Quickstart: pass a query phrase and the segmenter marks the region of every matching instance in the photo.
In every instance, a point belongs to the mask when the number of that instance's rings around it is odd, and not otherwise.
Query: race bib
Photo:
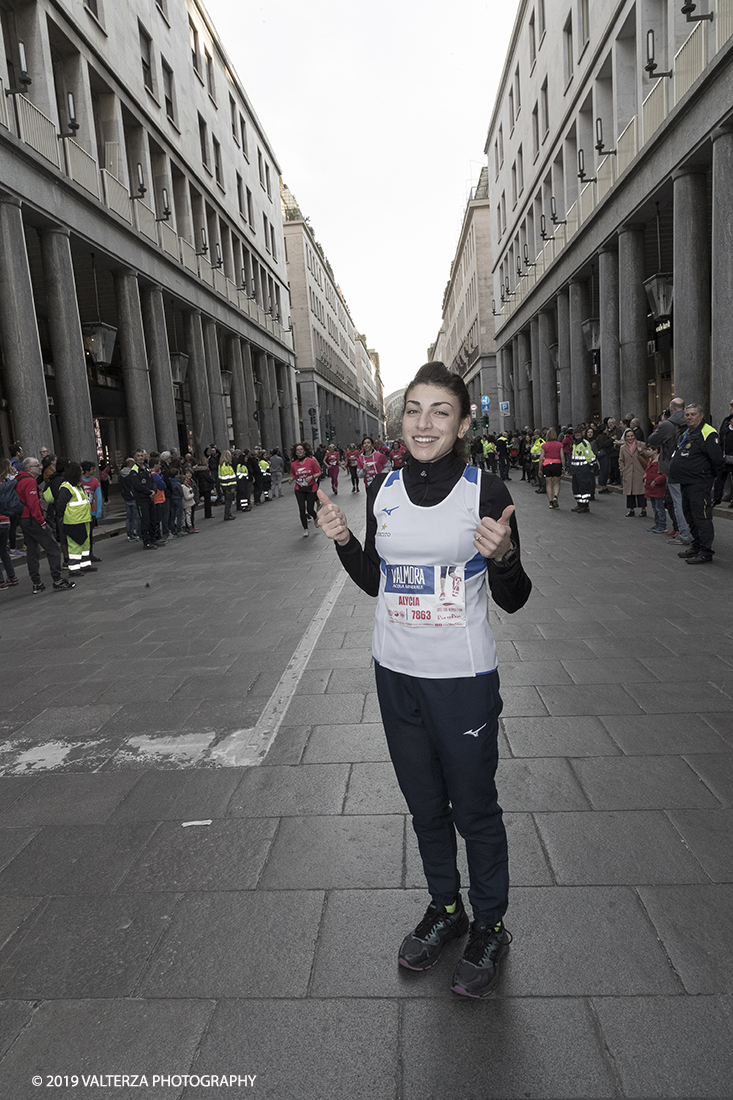
[[[465,595],[465,575],[464,566],[432,566],[386,565],[386,574],[384,594],[388,622],[412,626],[466,626]]]

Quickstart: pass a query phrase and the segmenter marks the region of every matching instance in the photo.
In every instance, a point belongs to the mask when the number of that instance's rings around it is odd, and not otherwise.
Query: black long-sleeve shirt
[[[352,580],[369,595],[377,596],[379,591],[381,567],[376,545],[377,522],[374,512],[374,504],[378,491],[388,474],[377,475],[367,489],[367,526],[364,549],[351,531],[349,542],[343,546],[335,544],[339,557]],[[402,477],[407,494],[412,503],[421,507],[430,507],[438,504],[448,496],[458,482],[465,468],[465,462],[452,453],[433,463],[423,464],[412,457],[403,469]],[[512,613],[523,607],[530,595],[532,584],[520,560],[507,568],[487,558],[488,581],[493,599],[505,612]],[[499,520],[505,508],[513,503],[503,480],[490,473],[479,470],[481,480],[480,503],[480,517]],[[516,517],[513,512],[510,522],[512,540],[519,550],[520,542]]]

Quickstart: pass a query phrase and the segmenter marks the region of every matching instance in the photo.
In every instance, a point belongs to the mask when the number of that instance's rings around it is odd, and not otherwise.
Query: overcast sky
[[[428,345],[435,340],[441,323],[441,303],[469,192],[485,162],[483,146],[519,0],[396,0],[281,0],[235,4],[230,0],[204,1],[273,147],[284,177],[329,259],[356,326],[380,354],[385,395],[406,384],[426,358]]]

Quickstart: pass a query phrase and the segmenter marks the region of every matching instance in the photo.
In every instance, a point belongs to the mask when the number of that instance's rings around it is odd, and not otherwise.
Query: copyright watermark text
[[[32,1077],[32,1084],[38,1087],[61,1088],[176,1088],[187,1087],[210,1088],[241,1088],[254,1087],[257,1074],[197,1074],[102,1074],[52,1075],[36,1075]]]

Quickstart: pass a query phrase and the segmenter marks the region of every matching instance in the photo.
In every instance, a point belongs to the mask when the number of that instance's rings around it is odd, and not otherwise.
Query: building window
[[[277,255],[275,233],[275,228],[271,224],[270,229],[271,250],[274,261],[277,261]]]
[[[495,175],[498,180],[500,167],[498,145],[498,137],[495,141],[494,149],[495,163]]]
[[[84,0],[85,7],[99,20],[98,0]]]
[[[246,191],[247,219],[253,231],[255,231],[255,227],[253,213],[253,202],[251,190],[247,186]]]
[[[579,24],[578,22],[579,38],[579,44],[581,51],[588,41],[590,36],[589,17],[589,0],[579,0],[578,10]]]
[[[200,76],[201,65],[200,60],[200,53],[199,36],[198,31],[191,19],[189,17],[190,43],[193,67]]]
[[[268,252],[270,252],[270,243],[269,236],[268,221],[267,217],[263,212],[263,226],[264,238],[265,246]]]
[[[516,116],[519,116],[521,109],[521,99],[520,76],[520,72],[519,65],[517,65],[514,78],[514,92]]]
[[[510,133],[513,131],[515,122],[514,88],[510,88],[508,96],[509,121],[510,125]]]
[[[258,168],[259,180],[262,188],[265,189],[264,163],[261,150],[258,147]]]
[[[243,116],[240,114],[239,118],[241,142],[243,154],[248,161],[249,159],[248,142],[246,122]]]
[[[543,141],[549,131],[548,81],[546,77],[541,88],[540,99],[541,119],[540,117],[541,127],[541,135]]]
[[[532,113],[532,140],[533,160],[536,158],[539,152],[540,143],[539,124],[539,109],[538,104],[536,101]]]
[[[567,85],[572,78],[574,69],[573,44],[572,12],[568,17],[563,30],[564,58],[564,66],[565,84]]]
[[[530,67],[533,67],[536,60],[537,47],[536,38],[535,12],[533,11],[529,21],[529,43]]]
[[[209,167],[208,134],[206,123],[200,115],[198,115],[198,122],[201,156],[203,165],[208,169]]]
[[[213,60],[207,49],[205,52],[206,72],[206,81],[209,94],[214,102],[216,102],[216,93]]]
[[[156,5],[162,16],[168,21],[168,0],[156,0]]]
[[[522,194],[524,187],[524,177],[523,154],[523,149],[520,144],[517,157],[517,177],[518,195]]]
[[[499,162],[500,167],[503,165],[504,159],[503,127],[500,125],[498,133]]]
[[[240,174],[236,172],[236,187],[238,208],[240,215],[245,216],[244,193],[243,181]]]
[[[218,184],[223,187],[222,175],[221,152],[221,146],[216,137],[212,135],[214,170],[215,178]]]
[[[506,230],[507,226],[506,203],[506,197],[505,192],[502,192],[501,199],[501,212],[502,232]]]
[[[272,199],[271,188],[271,184],[270,169],[268,164],[265,164],[265,176],[266,190],[268,198]]]
[[[154,80],[152,47],[152,39],[140,24],[139,26],[139,35],[143,81],[145,86],[151,93],[155,94]]]
[[[234,98],[229,94],[230,112],[232,134],[236,143],[239,144],[239,140],[237,120],[237,107]]]
[[[163,81],[163,89],[165,109],[167,116],[171,121],[175,122],[175,105],[174,94],[173,71],[163,58],[161,58],[161,65]]]
[[[512,197],[512,207],[516,206],[518,195],[517,172],[517,166],[516,161],[512,164],[511,173]]]
[[[546,29],[545,6],[545,0],[538,0],[537,10],[538,20],[539,43],[541,44]]]

